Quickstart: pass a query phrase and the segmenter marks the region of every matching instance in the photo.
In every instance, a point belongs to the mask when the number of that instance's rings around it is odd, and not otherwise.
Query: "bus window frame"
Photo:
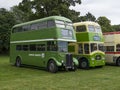
[[[90,43],[84,43],[83,46],[84,46],[83,51],[84,49],[84,54],[90,54]],[[85,44],[88,44],[88,51],[87,49],[88,53],[86,53],[85,48]]]
[[[88,32],[96,32],[95,30],[95,26],[93,25],[89,25],[87,26]],[[91,31],[91,26],[93,30]]]
[[[79,26],[75,26],[76,33],[77,32],[87,32],[87,28],[86,25],[77,25]],[[84,31],[79,31],[83,29],[78,30],[77,27],[84,27]]]

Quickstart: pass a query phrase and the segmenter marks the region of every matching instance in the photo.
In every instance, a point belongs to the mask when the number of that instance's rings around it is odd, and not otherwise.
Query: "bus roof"
[[[107,32],[103,33],[103,35],[107,35],[116,34],[120,34],[120,31],[116,32]]]
[[[31,21],[19,24],[12,26],[14,27],[12,28],[21,26],[34,23],[39,22],[45,21],[48,20],[56,20],[54,19],[58,20],[62,20],[70,22],[73,22],[71,20],[62,16],[48,16],[50,17],[46,17],[44,18]]]
[[[83,25],[90,25],[101,26],[96,22],[89,21],[85,21],[83,22],[78,22],[73,24],[74,26]]]

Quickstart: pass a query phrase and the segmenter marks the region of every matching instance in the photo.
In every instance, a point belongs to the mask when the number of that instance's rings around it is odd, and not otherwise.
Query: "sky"
[[[70,7],[70,8],[80,12],[80,16],[84,16],[85,14],[89,12],[97,18],[101,16],[105,16],[106,17],[110,20],[112,25],[116,24],[120,24],[120,9],[119,11],[120,7],[120,1],[118,0],[113,1],[115,0],[82,0],[82,2],[79,6],[78,4],[74,7]],[[2,8],[11,9],[9,8],[15,5],[17,5],[23,0],[0,0],[0,8]]]

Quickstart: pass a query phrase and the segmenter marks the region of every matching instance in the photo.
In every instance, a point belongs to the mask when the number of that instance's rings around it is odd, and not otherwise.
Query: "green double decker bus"
[[[15,66],[19,67],[22,65],[30,65],[42,67],[46,68],[49,71],[53,73],[57,72],[59,68],[63,68],[67,70],[76,70],[76,68],[78,65],[78,61],[71,55],[73,54],[68,53],[68,43],[71,42],[76,42],[76,37],[74,32],[73,27],[72,21],[64,17],[58,16],[51,16],[45,18],[32,21],[20,24],[13,26],[11,33],[10,48],[10,63],[13,65],[17,65]]]
[[[75,43],[70,43],[69,46],[69,52],[73,53],[76,58],[78,59],[79,63],[79,67],[83,69],[88,69],[89,67],[93,67],[100,66],[100,67],[105,65],[105,53],[103,51],[104,47],[103,46],[104,41],[103,43],[103,37],[100,25],[95,22],[87,21],[83,22],[74,23],[74,26],[76,34],[77,42]]]

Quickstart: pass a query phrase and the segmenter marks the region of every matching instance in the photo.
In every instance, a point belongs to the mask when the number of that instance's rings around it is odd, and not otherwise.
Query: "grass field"
[[[7,56],[0,56],[0,90],[120,90],[120,67],[112,66],[106,66],[102,68],[99,68],[87,70],[78,69],[78,70],[74,72],[70,72],[60,71],[58,73],[54,74],[48,72],[44,70],[35,69],[31,68],[25,67],[18,68],[14,66],[11,66],[9,62],[9,57]]]

